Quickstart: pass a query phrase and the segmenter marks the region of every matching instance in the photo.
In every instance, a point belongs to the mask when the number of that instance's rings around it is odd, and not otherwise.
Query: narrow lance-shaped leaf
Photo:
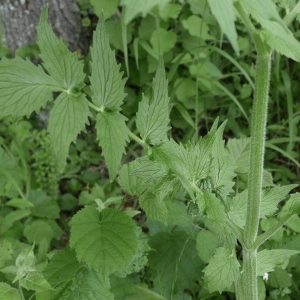
[[[52,100],[52,92],[58,89],[55,81],[50,76],[46,74],[40,66],[35,66],[28,60],[24,60],[17,56],[15,59],[9,59],[3,58],[0,62],[0,92],[1,96],[0,103],[0,117],[11,115],[18,117],[21,116],[28,116],[34,111],[39,112],[40,108],[45,107],[47,101]]]
[[[69,148],[71,142],[75,142],[77,137],[80,132],[85,130],[85,124],[88,124],[88,114],[89,116],[88,102],[83,93],[77,97],[73,95],[65,93],[62,93],[55,101],[54,106],[51,111],[49,121],[48,130],[50,134],[50,140],[54,150],[58,158],[58,166],[60,170],[63,170],[67,156],[68,156]]]
[[[84,85],[83,81],[85,76],[83,72],[83,61],[78,61],[76,52],[72,53],[68,49],[62,40],[57,38],[53,32],[52,28],[48,21],[48,6],[45,6],[41,14],[39,24],[37,27],[37,42],[39,47],[41,51],[40,55],[44,63],[44,66],[51,76],[51,77],[55,79],[58,85],[69,91],[76,87],[79,91]]]
[[[239,47],[237,41],[237,35],[235,27],[235,17],[234,13],[233,0],[224,0],[220,1],[216,0],[208,0],[208,3],[213,14],[216,18],[220,26],[222,31],[226,34],[236,54],[239,54]]]
[[[98,106],[102,111],[106,109],[110,111],[115,110],[120,110],[123,100],[126,95],[124,92],[125,79],[122,79],[123,72],[120,72],[120,65],[117,64],[115,57],[114,51],[111,50],[108,36],[105,29],[104,17],[102,15],[93,36],[93,45],[91,48],[92,65],[91,63],[92,72],[90,78],[92,94],[92,100],[96,106]]]
[[[142,100],[139,104],[139,107],[136,120],[136,124],[141,136],[143,140],[153,145],[154,145],[167,140],[167,132],[170,127],[168,126],[169,122],[169,107],[168,86],[168,82],[166,78],[165,73],[162,56],[160,57],[157,71],[152,84],[152,88],[147,96],[144,95]]]
[[[96,120],[97,136],[99,143],[102,148],[105,159],[109,170],[110,180],[114,179],[117,173],[121,163],[122,156],[125,150],[126,143],[129,141],[128,136],[129,131],[125,123],[126,118],[121,114],[117,111],[109,112],[97,113]]]

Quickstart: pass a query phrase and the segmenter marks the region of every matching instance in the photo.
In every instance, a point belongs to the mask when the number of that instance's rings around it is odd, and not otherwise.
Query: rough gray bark
[[[37,26],[42,8],[48,3],[49,7],[49,20],[56,35],[60,38],[69,43],[69,50],[76,51],[79,42],[81,26],[81,21],[79,13],[79,9],[75,0],[0,0],[0,11],[2,22],[2,39],[3,45],[9,48],[14,52],[17,48],[29,45],[36,42],[36,31],[35,26]]]

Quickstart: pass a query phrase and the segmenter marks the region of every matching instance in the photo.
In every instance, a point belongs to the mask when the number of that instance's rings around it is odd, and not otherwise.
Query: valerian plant
[[[213,13],[219,20],[221,29],[227,34],[234,50],[239,53],[233,13],[235,9],[251,35],[257,52],[255,87],[251,125],[251,137],[247,139],[230,139],[225,147],[223,136],[226,121],[219,126],[217,118],[207,135],[194,142],[178,143],[168,137],[170,104],[168,94],[168,86],[162,57],[160,57],[156,74],[149,92],[142,97],[136,116],[136,127],[138,134],[129,130],[121,108],[125,95],[124,90],[125,81],[111,49],[103,17],[94,33],[91,55],[90,95],[85,94],[83,63],[77,60],[77,53],[71,53],[62,41],[56,38],[48,22],[47,7],[43,10],[37,30],[37,40],[41,53],[42,65],[37,66],[19,57],[12,59],[3,58],[0,64],[0,116],[28,116],[34,111],[38,112],[48,101],[52,101],[54,91],[58,94],[51,111],[48,129],[50,140],[60,171],[64,169],[70,145],[85,128],[91,117],[95,120],[97,135],[112,181],[118,176],[119,185],[129,194],[138,197],[140,206],[153,224],[150,241],[132,219],[130,213],[112,207],[110,201],[97,200],[95,205],[84,206],[71,220],[70,247],[57,252],[43,270],[35,265],[34,246],[22,251],[16,261],[13,283],[18,282],[19,290],[5,283],[0,283],[0,299],[24,299],[22,288],[35,291],[37,299],[136,299],[180,299],[185,289],[193,287],[197,281],[211,293],[234,289],[237,299],[256,300],[264,285],[262,279],[278,267],[284,268],[288,259],[300,251],[278,247],[270,249],[261,246],[300,211],[300,195],[295,193],[286,199],[289,193],[296,185],[274,186],[270,173],[264,170],[265,135],[272,50],[300,62],[300,46],[287,27],[298,11],[299,3],[283,20],[278,14],[274,3],[270,0],[257,0],[221,1],[209,0],[209,4]],[[140,144],[144,149],[145,155],[121,166],[122,156],[130,139]],[[126,276],[142,270],[147,264],[153,270],[152,281],[153,289],[149,286],[133,284]],[[234,178],[241,173],[249,173],[248,189],[234,195]],[[259,230],[259,222],[270,217],[275,221],[262,234]],[[287,200],[282,210],[278,213],[278,202]],[[242,248],[242,257],[237,257],[238,241]],[[8,245],[1,243],[0,248],[9,249]],[[35,240],[33,229],[31,239]],[[5,166],[0,169],[5,173]]]

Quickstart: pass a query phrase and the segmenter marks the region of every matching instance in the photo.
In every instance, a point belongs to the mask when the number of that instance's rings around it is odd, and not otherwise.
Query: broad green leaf
[[[185,102],[190,98],[194,97],[197,91],[197,86],[196,82],[192,79],[188,78],[179,78],[175,81],[174,85],[175,93],[177,97],[181,102]]]
[[[138,247],[137,251],[134,255],[131,262],[120,270],[119,270],[114,274],[121,277],[125,277],[129,274],[136,273],[140,271],[144,268],[148,261],[147,256],[148,253],[151,249],[148,244],[148,236],[142,232],[142,231],[141,227],[136,226],[135,229],[135,233],[138,240]]]
[[[286,261],[290,259],[291,256],[300,253],[300,251],[294,250],[281,249],[269,250],[266,249],[259,252],[258,251],[257,258],[257,272],[258,276],[262,276],[266,273],[268,273],[274,271],[275,267],[279,267],[283,265]]]
[[[127,25],[133,18],[135,18],[138,14],[142,14],[144,18],[154,7],[158,5],[162,8],[171,0],[121,0],[121,5],[125,7],[126,8],[125,13],[124,20]]]
[[[278,220],[276,218],[272,217],[268,217],[267,219],[262,219],[260,223],[261,229],[265,232],[272,228],[273,227],[278,224]],[[283,232],[284,234],[285,229],[281,227],[281,228],[274,233],[269,239],[269,240],[273,240],[279,242],[281,242],[283,237]],[[287,224],[286,222],[285,226]]]
[[[176,230],[171,233],[167,232],[162,232],[155,235],[150,238],[149,243],[150,247],[154,250],[150,252],[148,257],[150,266],[152,268],[153,274],[156,274],[153,280],[155,289],[163,296],[170,300],[171,296],[172,290],[172,285],[174,285],[174,294],[182,292],[186,289],[191,289],[194,285],[196,280],[200,280],[203,264],[198,256],[196,249],[195,241],[190,235],[182,231]]]
[[[284,206],[283,210],[287,210],[292,213],[300,214],[300,193],[295,193],[291,195],[289,199]]]
[[[76,274],[80,268],[80,264],[77,259],[75,251],[68,248],[58,251],[50,260],[50,261],[43,271],[43,274],[47,281],[54,287],[60,286],[63,287],[69,283]]]
[[[7,263],[8,262],[12,259],[13,250],[12,245],[8,240],[2,239],[0,242],[0,268],[4,267]]]
[[[146,188],[146,186],[142,185],[139,179],[135,176],[131,174],[132,172],[139,164],[137,160],[135,160],[131,162],[124,165],[123,166],[120,171],[118,179],[120,186],[130,194],[133,195],[138,195],[142,193]]]
[[[168,212],[167,208],[164,202],[159,200],[157,196],[151,193],[147,192],[148,193],[145,193],[139,197],[139,203],[141,207],[145,212],[148,218],[159,221],[165,224],[167,224],[167,220]]]
[[[280,201],[283,200],[290,191],[298,185],[288,185],[282,187],[278,186],[271,188],[264,189],[262,193],[262,197],[260,213],[260,218],[266,218],[266,216],[274,213],[278,208],[277,206]],[[246,220],[248,190],[246,190],[240,193],[231,200],[230,209],[228,215],[233,222],[241,228],[244,228]]]
[[[224,206],[218,198],[214,195],[210,193],[204,193],[203,196],[204,197],[206,210],[208,217],[212,219],[220,229],[224,226],[225,218],[225,211]]]
[[[292,279],[290,275],[287,271],[280,268],[275,268],[275,271],[270,274],[268,280],[268,285],[269,285],[275,288],[284,288],[292,285]]]
[[[99,213],[95,207],[87,206],[75,215],[70,222],[71,228],[70,246],[75,249],[78,259],[86,263],[90,267],[98,271],[104,275],[107,275],[125,266],[131,262],[133,256],[137,250],[137,239],[135,234],[134,223],[127,215],[118,210],[107,208],[103,210]]]
[[[0,92],[1,96],[0,109],[0,116],[3,117],[8,115],[12,115],[16,117],[25,116],[29,116],[34,111],[39,112],[40,108],[45,107],[46,103],[52,99],[52,93],[57,89],[55,81],[48,75],[44,72],[41,66],[36,66],[28,60],[24,60],[18,56],[14,59],[9,59],[3,58],[0,63]]]
[[[196,243],[197,251],[199,256],[204,262],[208,263],[211,258],[213,255],[219,244],[219,240],[217,236],[215,234],[208,230],[202,230],[198,233]]]
[[[112,0],[108,1],[104,0],[90,0],[90,2],[93,6],[94,10],[94,12],[99,18],[102,16],[102,12],[104,14],[104,18],[107,19],[113,15],[117,11],[118,7],[118,0]]]
[[[168,173],[168,169],[163,166],[159,163],[155,161],[150,160],[146,157],[144,157],[135,161],[139,162],[138,163],[131,173],[131,175],[133,175],[139,178],[142,183],[154,183],[165,177]]]
[[[194,15],[191,15],[187,20],[183,20],[182,23],[183,27],[191,34],[189,35],[195,36],[204,40],[209,40],[214,39],[213,37],[209,35],[208,30],[209,32],[209,28],[207,24],[203,19],[198,16]]]
[[[49,251],[50,243],[53,237],[54,237],[52,228],[45,222],[41,220],[36,220],[38,221],[35,221],[30,224],[25,225],[24,230],[24,236],[26,237],[30,244],[34,243],[35,242],[39,247],[39,253],[44,255],[45,254]]]
[[[60,215],[60,209],[56,201],[54,201],[44,192],[46,191],[38,190],[32,190],[31,189],[28,200],[35,206],[30,209],[32,216],[40,218],[53,219],[58,219]]]
[[[165,21],[166,21],[171,18],[171,19],[175,19],[177,18],[179,14],[182,9],[182,5],[178,4],[171,4],[167,3],[164,7],[160,8],[159,12],[159,16]]]
[[[205,273],[204,278],[204,285],[210,292],[217,291],[221,292],[225,289],[231,286],[231,284],[237,280],[240,276],[240,265],[236,257],[234,252],[231,253],[228,249],[221,247],[217,249],[215,254],[210,261],[208,265],[203,271]]]
[[[5,283],[1,282],[0,283],[0,299],[3,300],[21,300],[18,290]]]
[[[62,290],[55,298],[55,300],[93,300],[97,299],[114,300],[114,296],[110,291],[110,285],[109,278],[105,277],[101,274],[91,269],[81,268],[74,278],[73,278],[71,283]]]
[[[48,5],[42,11],[37,29],[37,43],[41,51],[40,55],[43,61],[43,65],[50,75],[56,81],[57,85],[65,89],[68,94],[76,88],[75,92],[78,92],[84,85],[83,80],[84,82],[85,75],[83,72],[83,61],[78,61],[77,56],[77,52],[71,53],[62,40],[56,37],[48,21]]]
[[[166,77],[162,58],[160,58],[158,68],[152,84],[152,88],[149,96],[144,95],[142,100],[139,104],[139,108],[137,113],[136,122],[137,127],[143,140],[153,145],[154,145],[167,140],[167,131],[171,128],[168,126],[169,122],[169,106],[168,87],[168,83]]]
[[[277,186],[273,188],[263,190],[262,198],[260,212],[260,218],[264,218],[268,215],[270,215],[277,211],[278,207],[277,206],[280,201],[284,200],[284,199],[292,189],[298,186],[298,184],[290,184],[292,185],[281,186],[283,187]]]
[[[187,207],[184,203],[176,201],[176,200],[171,202],[170,199],[166,199],[166,204],[168,211],[168,216],[167,221],[168,225],[176,225],[182,227],[180,228],[188,227],[194,229],[193,226],[193,220],[191,216],[187,214]]]
[[[35,263],[35,259],[33,250],[34,248],[34,243],[32,246],[28,248],[21,251],[16,260],[16,265],[18,269],[17,272],[17,274],[13,282],[13,283],[21,279],[27,275],[28,273],[36,271],[34,267]]]
[[[227,149],[229,153],[231,161],[235,163],[234,164],[238,167],[235,170],[236,173],[248,173],[250,162],[250,140],[249,138],[246,138],[242,139],[229,139],[228,143],[227,144]]]
[[[51,144],[57,157],[57,164],[59,169],[63,170],[65,166],[67,157],[68,157],[70,143],[76,141],[78,135],[81,131],[85,131],[85,124],[88,124],[88,117],[89,113],[88,102],[84,95],[82,94],[77,97],[71,94],[63,93],[55,100],[55,102],[50,114],[48,130],[50,134],[50,138]]]
[[[152,32],[151,39],[150,37],[150,42],[152,46],[154,51],[158,54],[163,54],[169,51],[175,46],[177,37],[175,33],[172,31],[167,31],[166,29],[162,28],[158,28]]]
[[[102,111],[105,109],[110,110],[120,110],[123,100],[126,95],[124,92],[125,79],[121,79],[123,74],[120,70],[120,65],[117,64],[114,52],[110,48],[108,36],[106,32],[103,17],[101,17],[93,37],[93,45],[91,48],[91,55],[92,61],[91,66],[92,70],[90,78],[92,94],[92,100]]]
[[[233,48],[237,55],[239,54],[239,48],[237,40],[237,35],[235,27],[235,17],[233,4],[233,0],[225,0],[221,1],[215,0],[208,0],[208,3],[212,12],[220,26],[222,31],[226,35],[230,42]]]
[[[25,278],[23,278],[19,281],[21,286],[28,290],[33,290],[37,292],[39,292],[47,290],[54,290],[44,277],[40,272],[35,271],[27,274]]]
[[[149,289],[147,285],[145,284],[133,284],[133,282],[128,279],[124,278],[120,278],[112,275],[111,280],[111,291],[114,295],[115,296],[115,300],[133,300],[131,299],[138,300],[167,300],[166,298],[160,295],[154,291]]]
[[[297,61],[300,61],[300,46],[299,42],[295,39],[291,31],[287,27],[279,15],[276,6],[272,0],[266,0],[262,1],[258,0],[242,0],[242,5],[252,16],[255,19],[260,23],[263,29],[259,33],[263,40],[270,46],[278,52],[284,55]]]
[[[97,138],[101,147],[109,170],[110,180],[112,181],[115,177],[121,164],[122,155],[125,151],[125,147],[127,142],[129,141],[128,134],[129,131],[125,123],[126,118],[117,111],[109,112],[104,111],[103,113],[99,112],[96,117]]]

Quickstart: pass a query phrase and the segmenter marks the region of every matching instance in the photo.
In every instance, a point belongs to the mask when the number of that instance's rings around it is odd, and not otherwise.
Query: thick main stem
[[[254,100],[252,116],[251,134],[250,166],[248,184],[248,197],[246,222],[244,234],[244,240],[246,247],[243,252],[244,272],[244,278],[243,282],[244,286],[244,293],[245,299],[255,300],[258,296],[257,283],[257,249],[251,249],[256,239],[258,230],[262,189],[262,180],[264,160],[265,138],[265,134],[267,118],[268,94],[270,75],[271,53],[267,51],[258,51],[258,55],[256,67],[256,74]]]

